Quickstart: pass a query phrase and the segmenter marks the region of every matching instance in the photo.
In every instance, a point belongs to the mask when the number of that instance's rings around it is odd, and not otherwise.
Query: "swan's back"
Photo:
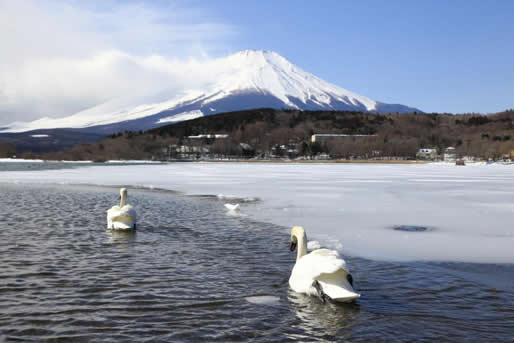
[[[318,275],[324,274],[328,274],[336,272],[340,269],[343,269],[349,272],[346,262],[342,259],[337,251],[323,248],[321,249],[317,249],[302,257],[300,260],[304,264],[310,268],[313,268],[313,274]]]
[[[116,205],[112,207],[106,212],[110,213],[109,212],[119,211],[120,209],[121,208],[117,205]]]
[[[349,271],[345,261],[341,258],[337,251],[326,249],[317,249],[299,259],[293,268],[289,282],[292,289],[297,292],[306,293],[312,295],[316,295],[317,291],[313,286],[313,281],[318,281],[321,285],[324,293],[336,301],[347,301],[359,297],[359,295],[351,291],[353,289],[347,278]]]
[[[137,214],[136,211],[133,206],[129,205],[125,205],[125,206],[121,208],[121,211],[126,213],[132,217],[134,222],[136,221]]]
[[[312,286],[312,282],[317,279],[320,275],[333,273],[345,266],[345,261],[339,258],[339,254],[335,251],[324,249],[318,249],[301,257],[296,263],[293,268],[289,282],[294,291],[301,292],[306,292]]]
[[[137,214],[133,206],[129,205],[125,205],[122,207],[118,206],[114,206],[107,211],[107,225],[109,229],[131,229],[135,228],[137,219]]]

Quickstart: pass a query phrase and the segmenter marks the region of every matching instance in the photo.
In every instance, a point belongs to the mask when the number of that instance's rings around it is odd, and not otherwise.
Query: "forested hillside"
[[[450,146],[454,146],[460,156],[473,156],[483,158],[498,158],[514,149],[514,110],[509,110],[491,115],[463,114],[459,115],[414,113],[410,114],[375,114],[347,111],[306,111],[263,109],[256,109],[209,116],[166,126],[144,132],[125,132],[112,135],[97,143],[80,145],[65,151],[37,156],[49,159],[107,160],[112,159],[163,159],[176,156],[177,148],[190,143],[188,137],[200,135],[227,134],[228,138],[220,139],[207,138],[195,141],[195,145],[208,146],[208,154],[218,156],[235,156],[239,155],[247,157],[277,155],[277,147],[284,146],[296,149],[296,156],[310,156],[322,153],[328,154],[333,158],[368,158],[372,156],[414,158],[420,148],[435,148],[441,151]],[[322,144],[310,142],[312,134],[327,134],[370,135],[365,140],[357,139],[343,142],[339,141],[327,142]],[[204,155],[207,150],[203,149],[196,155]],[[241,150],[242,142],[246,148],[243,154]],[[33,154],[25,157],[36,157]]]

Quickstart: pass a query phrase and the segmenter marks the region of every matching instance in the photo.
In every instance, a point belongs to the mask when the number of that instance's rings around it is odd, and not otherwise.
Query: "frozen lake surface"
[[[378,260],[408,261],[413,260],[474,262],[483,263],[514,263],[514,231],[511,225],[514,214],[514,165],[499,165],[471,164],[464,167],[446,164],[403,165],[357,164],[285,164],[263,163],[175,163],[163,165],[92,166],[69,169],[30,171],[7,171],[0,173],[0,182],[110,185],[135,187],[156,188],[179,191],[189,195],[203,195],[216,196],[229,202],[241,202],[241,214],[257,220],[287,227],[298,225],[305,226],[310,239],[319,240],[323,245],[341,249],[344,254]],[[404,227],[421,228],[413,230],[397,229]]]

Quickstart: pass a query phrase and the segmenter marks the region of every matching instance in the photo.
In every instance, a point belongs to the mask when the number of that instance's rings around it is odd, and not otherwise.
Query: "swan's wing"
[[[311,252],[307,255],[304,256],[307,256],[312,255],[312,256],[328,258],[333,258],[340,259],[340,256],[338,252],[337,251],[323,248],[319,249],[316,249]]]
[[[107,216],[108,220],[113,220],[111,219],[119,215],[120,211],[120,207],[118,206],[114,206],[107,211]]]
[[[290,284],[293,289],[298,292],[309,292],[310,289],[314,280],[318,280],[325,275],[335,273],[342,269],[347,271],[346,262],[340,258],[339,254],[335,251],[327,249],[318,249],[304,256],[297,261],[291,273]]]
[[[301,266],[302,272],[307,275],[313,280],[318,279],[321,275],[335,273],[341,269],[346,270],[344,271],[349,272],[348,268],[345,261],[341,258],[337,251],[326,249],[318,249],[302,257],[297,263]]]
[[[336,251],[324,249],[319,249],[310,254],[320,260],[316,261],[323,267],[319,267],[319,275],[315,276],[315,280],[319,281],[322,287],[324,293],[328,295],[333,301],[348,302],[361,296],[357,293],[356,293],[349,281],[348,276],[350,272],[345,262]]]
[[[120,210],[120,215],[130,215],[133,219],[135,222],[137,215],[136,210],[130,205],[124,205]]]
[[[341,258],[338,252],[334,250],[324,249],[317,249],[308,254],[304,256],[301,260],[307,258],[309,265],[313,267],[315,271],[313,279],[317,279],[321,274],[327,274],[334,273],[341,269],[346,270],[344,271],[349,272],[348,268],[345,261]]]

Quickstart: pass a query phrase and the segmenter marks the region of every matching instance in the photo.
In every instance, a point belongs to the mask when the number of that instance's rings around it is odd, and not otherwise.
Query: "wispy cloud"
[[[2,52],[0,56],[0,124],[34,119],[44,116],[56,117],[70,114],[116,97],[142,93],[150,89],[180,89],[191,80],[181,71],[182,67],[229,49],[228,44],[236,32],[235,28],[219,22],[203,9],[185,7],[179,3],[167,3],[159,7],[138,2],[101,1],[97,3],[73,1],[64,2],[46,1],[0,1],[0,12]]]

